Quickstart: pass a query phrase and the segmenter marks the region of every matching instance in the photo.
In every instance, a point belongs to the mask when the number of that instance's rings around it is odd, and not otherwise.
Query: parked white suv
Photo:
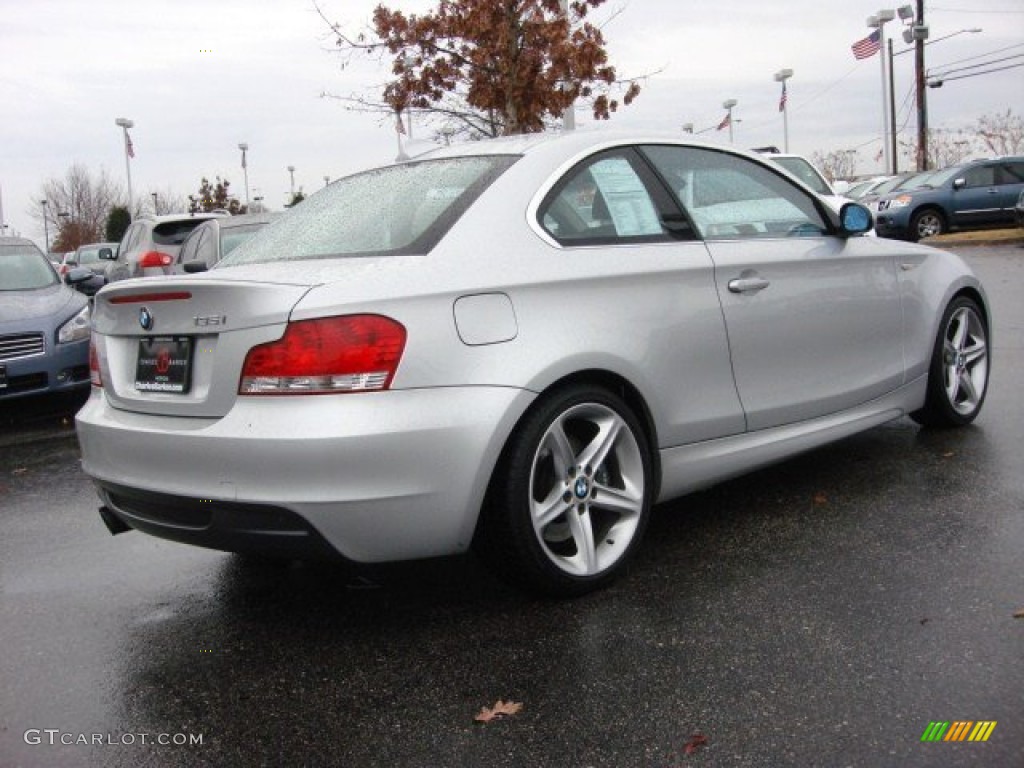
[[[144,215],[136,218],[128,228],[115,251],[109,248],[100,249],[100,259],[110,262],[104,272],[107,283],[130,278],[172,274],[174,264],[182,243],[192,230],[208,219],[226,216],[220,213],[204,213],[190,214],[185,213],[158,216]]]

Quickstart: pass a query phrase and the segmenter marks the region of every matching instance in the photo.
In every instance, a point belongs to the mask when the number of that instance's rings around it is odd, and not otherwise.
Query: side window
[[[212,266],[217,260],[216,238],[214,233],[211,228],[203,228],[203,232],[200,236],[200,240],[197,251],[197,257],[206,262],[208,266]]]
[[[819,211],[812,197],[780,174],[747,158],[712,149],[668,146],[648,146],[643,151],[667,183],[703,239],[739,239],[771,237],[818,236],[828,234],[832,229]]]
[[[1024,183],[1024,162],[1009,162],[1000,166],[998,180],[998,184],[1020,184]]]
[[[965,187],[969,188],[994,186],[996,183],[996,165],[986,165],[972,168],[966,171],[964,175],[965,183]]]
[[[539,219],[544,229],[561,243],[568,245],[652,242],[669,239],[657,205],[642,176],[642,163],[635,155],[631,158],[624,152],[615,151],[598,155],[573,168],[548,196],[540,208]]]
[[[200,232],[198,229],[194,234],[190,235],[183,244],[176,259],[177,263],[181,264],[197,259],[196,253],[198,246]]]
[[[141,227],[139,224],[134,224],[129,227],[121,241],[118,251],[118,255],[121,256],[130,250],[135,247]]]

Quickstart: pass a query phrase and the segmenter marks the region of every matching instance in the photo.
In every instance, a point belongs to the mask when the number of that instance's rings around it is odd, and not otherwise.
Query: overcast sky
[[[244,182],[238,143],[248,142],[249,191],[277,210],[288,200],[292,164],[297,187],[310,194],[331,178],[395,159],[397,138],[392,123],[350,112],[321,93],[369,93],[388,76],[385,68],[366,59],[345,68],[311,0],[0,0],[0,187],[4,224],[42,244],[43,229],[29,214],[43,184],[77,162],[124,183],[126,175],[122,136],[114,118],[134,119],[131,181],[136,197],[168,191],[182,197],[197,190],[201,176],[227,178],[244,201]],[[728,132],[713,130],[724,115],[723,100],[736,98],[734,142],[745,147],[784,143],[778,84],[772,74],[785,67],[795,71],[788,85],[790,151],[807,154],[857,148],[861,174],[882,169],[874,159],[881,145],[882,98],[879,56],[856,62],[849,46],[870,32],[864,21],[883,6],[875,0],[716,0],[611,0],[594,18],[609,20],[605,29],[613,62],[622,77],[652,73],[637,101],[611,120],[609,126],[677,131],[689,122],[709,140],[728,142]],[[1024,4],[1019,0],[938,0],[925,6],[932,39],[978,26],[983,32],[960,34],[926,47],[930,69],[998,51],[994,58],[1024,54]],[[931,127],[953,129],[971,126],[980,116],[1008,110],[1024,115],[1024,68],[955,81],[928,92]],[[320,0],[326,15],[354,34],[368,25],[375,0]],[[911,136],[916,127],[912,103],[913,54],[896,57],[896,99],[900,122]],[[392,0],[388,6],[416,13],[434,5],[426,0]],[[903,50],[897,21],[885,28]]]

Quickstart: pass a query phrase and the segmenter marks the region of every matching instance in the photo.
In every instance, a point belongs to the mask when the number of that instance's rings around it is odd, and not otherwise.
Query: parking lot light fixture
[[[44,199],[40,201],[43,212],[44,232],[47,255],[51,249],[49,248],[48,225],[48,200]]]
[[[784,150],[787,154],[789,150],[788,115],[788,97],[786,85],[786,81],[793,76],[793,70],[788,68],[780,70],[774,74],[774,81],[782,83],[782,90],[779,105],[779,111],[782,112],[784,132]]]
[[[727,99],[722,105],[727,111],[727,120],[729,132],[730,145],[734,140],[733,123],[734,122],[732,110],[739,102],[735,99]]]
[[[115,119],[115,125],[122,128],[126,169],[129,215],[131,216],[133,208],[132,201],[133,197],[130,167],[130,161],[134,154],[128,130],[134,126],[133,120],[121,117]]]
[[[238,147],[241,151],[241,166],[243,170],[246,200],[246,210],[248,211],[250,205],[249,188],[246,153],[249,147],[247,143],[243,142],[238,144]]]

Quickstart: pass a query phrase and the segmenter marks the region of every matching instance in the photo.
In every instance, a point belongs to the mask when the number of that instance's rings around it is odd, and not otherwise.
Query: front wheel
[[[604,389],[575,385],[544,397],[527,415],[512,435],[492,480],[475,541],[477,550],[492,568],[511,581],[529,590],[559,597],[577,596],[601,587],[619,575],[640,540],[647,523],[651,502],[651,455],[646,438],[634,414],[621,399]]]
[[[946,225],[944,217],[939,211],[932,209],[926,209],[915,213],[910,223],[910,232],[911,236],[914,241],[943,234],[946,230]]]
[[[927,393],[924,408],[909,415],[921,425],[945,427],[970,424],[980,412],[987,390],[990,363],[987,326],[983,315],[976,302],[966,297],[958,297],[945,309],[933,351],[928,374]]]

